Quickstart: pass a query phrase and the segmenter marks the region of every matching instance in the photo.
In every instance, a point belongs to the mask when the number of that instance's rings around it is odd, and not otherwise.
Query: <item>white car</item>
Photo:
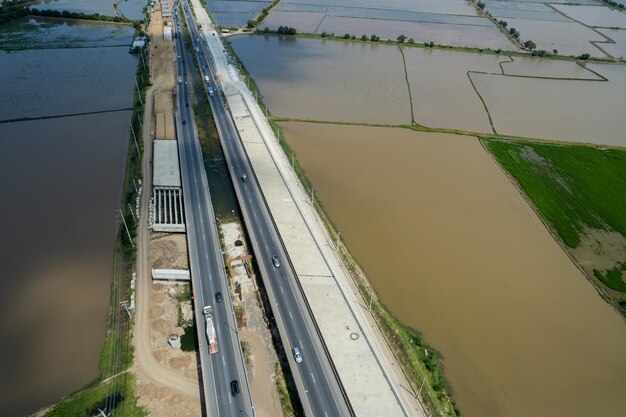
[[[275,268],[276,268],[280,267],[280,263],[278,258],[277,256],[273,256],[272,258],[272,262]]]

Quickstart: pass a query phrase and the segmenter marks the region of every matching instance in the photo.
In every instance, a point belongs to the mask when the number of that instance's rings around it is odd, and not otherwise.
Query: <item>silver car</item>
[[[297,363],[301,363],[303,360],[303,359],[298,347],[294,347],[292,350],[293,355],[295,360]]]

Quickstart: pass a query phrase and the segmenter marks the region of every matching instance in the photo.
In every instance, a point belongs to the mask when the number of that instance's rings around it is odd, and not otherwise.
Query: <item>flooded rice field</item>
[[[553,7],[569,17],[582,23],[589,26],[609,28],[626,28],[626,13],[603,6],[562,5],[553,5]]]
[[[84,14],[98,13],[102,15],[114,16],[113,6],[114,0],[44,0],[34,4],[31,8],[35,8],[41,10],[66,10],[71,12],[86,13]]]
[[[0,65],[3,69],[2,79],[12,81],[0,83],[0,120],[11,120],[26,117],[41,117],[109,110],[127,109],[132,106],[132,94],[134,83],[134,70],[128,70],[137,66],[137,58],[128,53],[128,47],[103,47],[97,48],[52,49],[46,50],[23,50],[9,53],[0,51]],[[98,75],[94,77],[94,70]],[[95,95],[98,99],[92,100]]]
[[[46,49],[59,48],[109,46],[122,46],[129,47],[134,33],[132,26],[126,25],[113,25],[101,22],[81,20],[38,18],[28,17],[0,26],[0,50],[14,50],[44,48]]]
[[[258,84],[272,113],[283,117],[333,121],[343,121],[384,124],[411,124],[409,97],[400,49],[374,44],[339,42],[271,36],[244,36],[231,38],[232,45]]]
[[[611,56],[622,59],[626,56],[626,29],[619,30],[617,29],[597,29],[597,31],[601,33],[613,41],[613,43],[604,43],[600,44],[601,48],[608,52]]]
[[[404,129],[327,125],[289,122],[282,124],[284,134],[314,185],[322,203],[382,299],[402,321],[422,331],[426,340],[443,354],[445,371],[462,414],[469,417],[536,416],[588,417],[594,415],[618,416],[626,409],[626,355],[622,352],[626,341],[626,325],[568,258],[511,182],[474,137],[415,132]]]
[[[559,54],[578,56],[582,54],[587,53],[595,57],[607,57],[602,51],[589,42],[594,41],[607,41],[604,37],[591,29],[573,21],[567,22],[541,21],[537,20],[515,19],[507,19],[508,27],[517,29],[521,33],[520,37],[523,41],[532,40],[537,45],[537,49],[549,51],[557,49]]]
[[[620,113],[626,106],[626,65],[586,64],[590,71],[574,62],[473,53],[416,48],[403,48],[415,122],[432,128],[450,128],[482,133],[492,133],[487,108],[497,133],[538,138],[626,146],[625,125]],[[386,124],[408,124],[410,120],[410,106],[401,53],[397,46],[299,39],[271,36],[246,36],[231,38],[232,45],[263,92],[265,102],[275,116],[298,119]],[[592,71],[606,77],[607,81]]]
[[[97,13],[108,16],[115,16],[114,7],[115,0],[42,0],[30,7],[42,10],[64,10],[68,11],[88,14]],[[144,0],[121,0],[117,6],[118,14],[129,19],[140,20],[144,18],[143,10],[147,2]]]
[[[113,265],[113,253],[116,224],[114,211],[119,205],[131,114],[127,109],[131,106],[137,59],[128,53],[133,31],[126,26],[64,20],[25,19],[3,27],[2,47],[33,48],[12,52],[0,51],[0,183],[4,194],[1,212],[0,258],[4,271],[1,281],[8,296],[0,308],[0,329],[6,341],[0,349],[0,416],[20,416],[52,403],[92,381],[98,374],[98,361],[104,339]],[[68,113],[100,112],[118,110],[104,113],[67,117]],[[6,120],[39,117],[44,119],[15,122]],[[74,49],[42,49],[66,46],[70,41]],[[111,43],[124,43],[123,47],[101,47]]]
[[[499,62],[508,58],[489,54],[459,53],[450,51],[416,48],[405,48],[404,52],[409,83],[411,90],[414,116],[417,123],[430,127],[459,129],[476,132],[492,133],[491,125],[483,104],[473,87],[468,76],[468,71],[477,71],[493,73],[500,73]]]
[[[411,12],[425,12],[439,14],[462,15],[476,15],[475,9],[467,2],[463,0],[370,0],[365,3],[361,0],[283,0],[278,7],[278,10],[324,11],[325,10],[311,10],[316,7],[323,9],[330,7],[340,7],[356,9],[368,9],[391,10]]]
[[[487,19],[478,15],[475,8],[468,2],[457,0],[438,1],[430,0],[414,1],[376,2],[336,1],[287,1],[281,2],[260,27],[274,29],[283,25],[296,27],[300,32],[348,34],[358,36],[375,34],[384,39],[395,39],[402,34],[419,42],[433,42],[441,44],[472,47],[514,50],[514,45]]]
[[[570,61],[554,60],[549,60],[533,57],[524,58],[522,57],[514,57],[516,58],[502,62],[501,65],[504,74],[531,77],[539,77],[565,79],[590,80],[604,80],[601,76],[589,70],[582,64]]]
[[[533,20],[558,21],[571,21],[568,18],[560,14],[555,10],[546,4],[537,2],[519,2],[511,1],[489,0],[484,0],[487,10],[495,17],[506,20],[509,18],[515,18]]]
[[[208,0],[206,2],[207,6],[210,11],[212,16],[219,25],[238,27],[244,26],[248,20],[252,20],[266,7],[272,2],[268,1],[248,1],[220,0]]]
[[[585,80],[570,80],[512,77],[483,74],[472,74],[471,77],[490,112],[496,132],[511,135],[622,146],[626,146],[626,124],[623,110],[626,106],[626,65],[610,64],[587,64],[587,68],[604,76],[609,81]]]
[[[9,295],[0,306],[0,327],[5,341],[0,349],[0,387],[0,416],[16,416],[26,414],[82,387],[98,375],[98,361],[103,342],[113,266],[113,249],[116,226],[114,211],[118,206],[126,149],[130,111],[0,124],[0,180],[6,204],[1,204],[2,234],[0,240],[0,257],[3,269],[3,291]]]

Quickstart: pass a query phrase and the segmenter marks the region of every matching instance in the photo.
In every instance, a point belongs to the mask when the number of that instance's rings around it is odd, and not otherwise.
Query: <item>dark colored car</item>
[[[238,380],[232,380],[230,384],[231,393],[233,397],[236,397],[240,395],[240,388]]]
[[[216,292],[215,295],[216,302],[218,302],[218,303],[223,301],[222,293],[220,292]]]

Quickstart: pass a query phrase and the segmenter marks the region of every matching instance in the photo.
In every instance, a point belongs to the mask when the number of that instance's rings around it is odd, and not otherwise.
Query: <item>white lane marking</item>
[[[282,286],[280,286],[280,290],[283,295],[284,295],[284,291]]]
[[[292,320],[293,320],[293,317],[291,311],[289,311],[289,315]]]
[[[316,381],[314,376],[312,372],[311,371],[311,376],[313,380],[313,383],[316,384]]]

